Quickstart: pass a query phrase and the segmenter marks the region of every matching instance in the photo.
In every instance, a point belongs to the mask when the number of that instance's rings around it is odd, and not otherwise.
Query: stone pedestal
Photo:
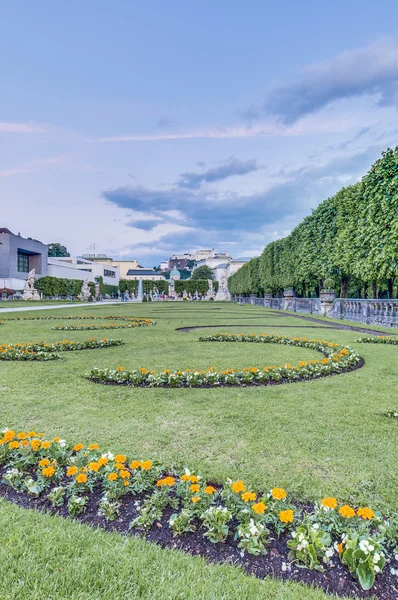
[[[293,299],[295,294],[293,289],[288,289],[283,292],[284,297],[285,301],[284,309],[287,310],[288,310],[289,304]]]
[[[321,312],[322,316],[327,316],[334,302],[336,295],[334,291],[321,291],[320,294],[321,308]]]

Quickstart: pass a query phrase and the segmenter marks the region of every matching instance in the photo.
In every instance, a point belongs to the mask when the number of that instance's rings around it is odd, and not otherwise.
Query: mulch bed
[[[230,384],[225,384],[221,383],[214,385],[205,384],[200,386],[191,386],[187,385],[171,386],[166,384],[162,385],[151,386],[146,383],[132,386],[131,382],[102,381],[96,378],[87,377],[87,380],[104,385],[134,387],[134,388],[157,389],[165,388],[170,389],[191,389],[189,390],[200,389],[234,388],[257,387],[262,387],[286,384],[299,383],[314,381],[322,378],[334,376],[349,372],[354,371],[363,367],[365,363],[364,359],[361,357],[357,364],[351,366],[343,370],[339,373],[321,374],[316,377],[308,378],[298,378],[294,380],[283,378],[279,381],[253,382]]]
[[[284,534],[278,539],[271,536],[267,555],[258,557],[246,553],[242,553],[233,539],[229,537],[225,543],[212,544],[203,535],[203,530],[174,537],[167,521],[174,511],[170,508],[166,509],[160,522],[156,522],[148,532],[144,532],[129,528],[131,521],[137,517],[144,495],[131,496],[127,495],[121,498],[120,516],[113,523],[98,515],[98,503],[101,497],[100,490],[96,489],[88,495],[89,500],[86,512],[75,518],[81,522],[92,527],[121,533],[125,535],[138,535],[165,548],[179,549],[190,555],[203,557],[213,563],[227,563],[243,567],[246,572],[262,579],[270,576],[283,580],[291,580],[317,586],[326,592],[362,598],[370,598],[375,596],[380,600],[398,600],[398,578],[390,573],[389,565],[398,568],[398,563],[393,558],[388,561],[382,574],[377,577],[375,585],[370,592],[363,591],[356,580],[352,578],[348,570],[335,558],[335,567],[330,567],[323,573],[300,568],[289,562],[287,543],[290,534]],[[0,496],[8,501],[24,508],[33,509],[65,517],[69,516],[66,505],[54,508],[45,496],[35,499],[0,482]],[[5,471],[0,467],[0,476]]]

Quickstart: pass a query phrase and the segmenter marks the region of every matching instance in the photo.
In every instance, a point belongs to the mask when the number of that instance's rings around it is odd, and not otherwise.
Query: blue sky
[[[396,35],[398,4],[392,1],[351,0],[322,3],[310,0],[270,2],[264,1],[140,2],[131,1],[39,2],[22,1],[2,4],[0,26],[0,225],[42,240],[63,242],[73,254],[102,251],[116,258],[137,258],[146,266],[152,266],[173,253],[200,247],[214,247],[237,256],[259,254],[266,243],[285,235],[316,205],[342,187],[358,180],[386,147],[398,144],[398,39]]]

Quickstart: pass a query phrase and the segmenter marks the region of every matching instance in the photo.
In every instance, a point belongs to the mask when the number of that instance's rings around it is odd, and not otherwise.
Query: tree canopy
[[[54,242],[48,244],[48,256],[51,257],[69,257],[70,253],[68,252],[67,248],[59,243]]]
[[[191,279],[196,280],[202,279],[200,280],[206,279],[204,280],[214,279],[214,276],[212,270],[209,266],[205,265],[201,265],[203,266],[198,267],[193,271]]]

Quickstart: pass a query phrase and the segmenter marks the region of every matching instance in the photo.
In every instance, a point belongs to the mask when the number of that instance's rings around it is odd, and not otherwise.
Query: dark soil
[[[357,364],[351,366],[343,370],[339,373],[323,374],[316,377],[306,378],[299,378],[295,380],[284,378],[278,381],[256,382],[248,383],[222,384],[212,385],[206,384],[199,386],[182,385],[178,386],[163,385],[151,386],[145,383],[138,385],[134,385],[133,387],[138,388],[153,389],[157,388],[180,389],[188,389],[192,390],[197,389],[212,389],[237,387],[241,388],[250,387],[261,387],[286,384],[299,383],[313,381],[322,378],[334,376],[349,372],[354,371],[363,367],[365,363],[364,359],[361,357]],[[128,382],[102,381],[98,379],[88,377],[89,380],[95,383],[99,383],[103,385],[132,387],[132,384]]]
[[[176,331],[189,332],[196,329],[216,328],[235,327],[248,327],[253,328],[257,327],[262,328],[266,327],[291,328],[297,328],[297,326],[289,325],[285,325],[275,324],[269,325],[265,323],[260,325],[246,324],[238,324],[233,324],[207,325],[198,326],[180,327],[175,329]],[[321,328],[328,329],[333,329],[333,325],[323,325],[316,328],[312,326],[308,325],[299,325],[299,329],[305,328],[312,329],[312,330]]]
[[[330,567],[323,573],[297,567],[289,561],[287,543],[290,536],[286,533],[278,539],[270,534],[268,552],[265,556],[258,557],[242,552],[231,537],[224,543],[213,544],[206,539],[201,531],[174,537],[168,525],[168,520],[173,510],[167,507],[160,522],[156,522],[148,532],[144,532],[129,528],[131,521],[138,516],[138,512],[143,499],[143,494],[134,497],[129,494],[121,499],[120,515],[113,523],[98,515],[98,503],[101,497],[100,490],[96,489],[93,493],[88,494],[89,502],[86,512],[75,518],[92,527],[121,533],[125,535],[138,535],[163,547],[179,549],[191,555],[199,555],[214,563],[222,562],[242,566],[246,572],[262,579],[269,576],[284,580],[292,580],[316,586],[329,593],[364,598],[375,596],[380,600],[398,600],[398,578],[390,574],[390,565],[398,569],[398,563],[393,557],[389,559],[382,574],[377,577],[375,585],[371,591],[363,591],[356,580],[352,578],[349,572],[335,556],[333,561],[336,566]],[[36,499],[16,491],[7,485],[0,483],[0,496],[10,502],[29,509],[35,509],[64,517],[69,516],[65,505],[54,509],[44,495]],[[0,468],[0,477],[4,470]]]

